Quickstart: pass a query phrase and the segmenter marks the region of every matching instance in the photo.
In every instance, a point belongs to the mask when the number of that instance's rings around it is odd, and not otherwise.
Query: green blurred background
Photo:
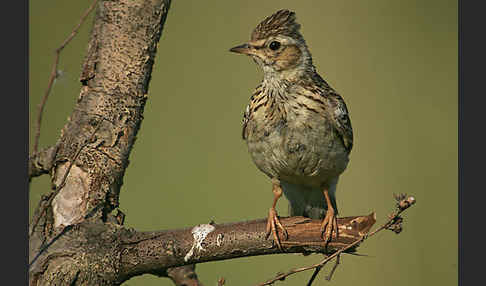
[[[457,216],[458,165],[457,64],[457,1],[387,1],[175,1],[171,5],[156,59],[142,126],[130,158],[120,198],[121,208],[127,215],[126,225],[139,230],[157,230],[187,227],[214,220],[217,224],[266,217],[272,198],[270,181],[254,166],[240,137],[242,115],[253,89],[263,76],[249,57],[229,53],[228,49],[247,40],[253,28],[265,17],[282,8],[295,10],[319,73],[346,99],[354,130],[355,143],[350,162],[338,185],[337,198],[341,216],[361,215],[376,211],[378,223],[383,223],[393,206],[392,193],[409,193],[417,197],[417,204],[405,214],[404,231],[399,235],[384,231],[358,248],[366,257],[344,255],[331,283],[340,285],[457,285],[458,275]],[[30,135],[32,149],[36,108],[46,88],[55,49],[67,36],[91,1],[30,1]],[[80,91],[78,80],[92,22],[92,16],[62,53],[59,68],[62,75],[55,83],[46,108],[40,146],[44,147],[55,143]],[[224,276],[229,286],[254,284],[272,277],[278,272],[318,262],[323,256],[285,254],[231,260],[198,265],[198,275],[205,285],[215,285],[218,278]],[[30,214],[41,196],[51,188],[48,175],[32,180],[30,195]],[[173,285],[169,280],[146,275],[128,280],[124,285]],[[304,285],[309,278],[311,271],[292,276],[277,285]],[[287,201],[283,198],[277,207],[281,215],[287,215]],[[330,265],[324,269],[314,285],[323,285]]]

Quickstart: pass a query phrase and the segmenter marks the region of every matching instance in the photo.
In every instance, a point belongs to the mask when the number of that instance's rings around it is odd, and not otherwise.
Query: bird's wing
[[[246,130],[247,124],[249,120],[250,114],[250,109],[249,104],[248,104],[243,115],[243,119],[242,134],[242,139],[245,140],[247,136],[246,134]]]
[[[252,110],[252,106],[258,108],[257,102],[258,104],[263,94],[262,84],[260,83],[255,89],[255,90],[250,98],[250,102],[249,103],[246,107],[245,111],[243,115],[242,138],[244,140],[246,140],[247,136],[246,128],[251,115]]]
[[[353,132],[348,110],[346,105],[342,97],[331,89],[327,95],[327,101],[330,105],[328,106],[334,127],[335,127],[342,139],[346,149],[349,153],[353,146]]]
[[[330,117],[332,121],[333,125],[338,132],[341,138],[348,153],[350,152],[353,146],[353,132],[348,110],[343,98],[333,89],[329,85],[316,71],[315,71],[313,81],[320,87],[312,92],[320,94],[322,98],[326,99],[326,108],[329,112]]]

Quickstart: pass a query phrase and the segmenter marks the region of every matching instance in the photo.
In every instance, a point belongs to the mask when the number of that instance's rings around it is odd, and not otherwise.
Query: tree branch
[[[294,274],[312,269],[316,269],[315,276],[323,266],[333,259],[337,257],[342,253],[353,249],[366,239],[385,229],[391,230],[397,233],[401,232],[401,225],[403,220],[400,216],[400,214],[411,206],[416,202],[414,197],[407,197],[404,193],[399,195],[395,195],[395,199],[397,200],[396,210],[391,214],[389,216],[389,220],[385,223],[379,228],[373,231],[362,236],[354,242],[342,247],[336,251],[331,255],[327,257],[319,263],[306,267],[296,268],[291,270],[286,273],[280,274],[275,277],[257,285],[258,286],[270,285],[279,280],[283,280],[287,277]],[[312,284],[313,278],[311,278],[308,285]],[[333,275],[331,273],[329,277]]]
[[[38,152],[33,154],[29,159],[28,171],[29,181],[30,182],[32,178],[45,174],[49,173],[54,165],[56,155],[58,149],[58,145],[45,148]]]
[[[187,265],[179,267],[171,268],[167,269],[167,275],[173,282],[176,286],[204,286],[198,279],[195,269],[196,265],[194,264],[189,264],[191,265]]]
[[[62,251],[58,247],[68,238],[77,240],[69,235],[76,227],[69,229],[64,233],[67,226],[79,226],[89,218],[104,223],[111,211],[118,207],[119,193],[129,156],[142,120],[153,65],[159,39],[161,35],[170,4],[170,0],[129,0],[103,1],[94,1],[92,5],[83,15],[71,34],[56,51],[56,55],[45,95],[40,103],[33,154],[37,154],[38,142],[43,109],[57,73],[60,52],[75,35],[91,10],[97,7],[87,52],[80,79],[83,85],[73,111],[62,131],[58,143],[54,159],[45,164],[36,164],[34,159],[30,167],[32,175],[44,173],[51,167],[51,180],[56,190],[43,198],[36,211],[30,226],[30,242],[29,249],[30,261],[36,260],[31,269],[31,282],[36,281],[45,285],[74,283],[68,279],[76,277],[75,284],[106,284],[108,273],[96,277],[91,275],[93,263],[103,264],[107,260],[93,260],[91,265],[81,265],[74,263],[67,263],[64,253],[72,247],[67,243]],[[58,257],[67,264],[57,270],[48,271],[52,261]],[[39,256],[39,251],[45,248],[45,241],[49,247]],[[58,255],[52,256],[51,251],[59,251]],[[63,270],[70,275],[60,275]],[[86,138],[94,139],[86,143]],[[81,252],[87,249],[76,249]],[[82,259],[75,262],[81,263]]]
[[[224,224],[203,224],[189,229],[157,232],[132,232],[121,235],[121,245],[120,270],[123,280],[145,273],[156,273],[165,268],[204,262],[260,255],[277,254],[282,253],[271,238],[266,239],[266,219]],[[369,230],[375,222],[375,213],[365,216],[338,218],[340,236],[327,244],[321,239],[321,221],[302,217],[293,217],[281,218],[282,223],[288,232],[289,236],[287,241],[280,235],[281,242],[286,253],[321,253],[330,254],[361,239]],[[345,250],[353,253],[358,244],[354,244],[350,247]]]

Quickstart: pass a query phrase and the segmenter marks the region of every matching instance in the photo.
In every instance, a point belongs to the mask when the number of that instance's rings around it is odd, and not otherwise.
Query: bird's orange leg
[[[268,238],[271,232],[275,242],[280,250],[283,250],[278,236],[277,229],[278,227],[282,232],[285,240],[289,237],[286,229],[283,226],[279,220],[275,207],[278,200],[282,196],[282,191],[279,180],[272,180],[273,185],[272,189],[274,196],[273,204],[269,211],[266,230],[266,238]]]
[[[333,235],[336,239],[338,236],[338,229],[337,218],[329,196],[328,190],[327,188],[323,191],[326,201],[327,205],[327,209],[325,217],[322,222],[321,227],[321,235],[324,241],[328,243]]]

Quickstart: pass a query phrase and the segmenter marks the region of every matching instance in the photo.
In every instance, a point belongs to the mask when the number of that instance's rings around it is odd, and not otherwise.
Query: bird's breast
[[[311,186],[320,186],[323,182],[340,174],[346,167],[348,158],[343,145],[336,138],[336,134],[330,121],[320,114],[308,114],[301,110],[297,112],[291,107],[279,109],[287,111],[276,114],[263,109],[252,115],[247,125],[248,131],[247,143],[249,152],[254,162],[259,169],[270,177],[275,177],[293,183]]]

